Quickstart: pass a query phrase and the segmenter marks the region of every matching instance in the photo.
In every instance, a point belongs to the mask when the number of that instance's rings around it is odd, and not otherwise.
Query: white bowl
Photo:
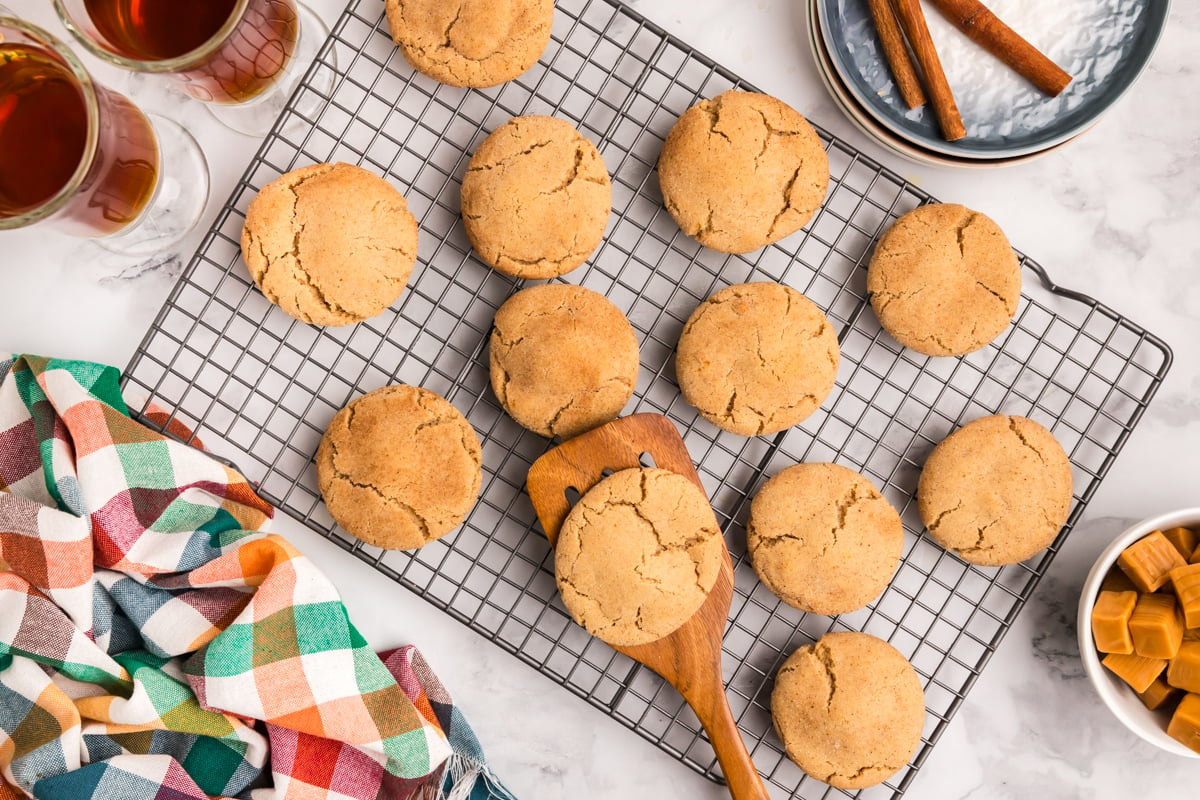
[[[1100,658],[1094,645],[1090,622],[1091,612],[1105,576],[1126,547],[1156,530],[1164,530],[1175,527],[1200,527],[1200,507],[1171,512],[1147,519],[1129,528],[1110,543],[1098,558],[1084,583],[1079,602],[1077,621],[1079,648],[1085,671],[1101,698],[1113,714],[1132,731],[1145,740],[1171,753],[1192,758],[1200,758],[1200,753],[1191,750],[1166,734],[1169,716],[1162,712],[1152,712],[1145,707],[1131,688],[1101,665]]]

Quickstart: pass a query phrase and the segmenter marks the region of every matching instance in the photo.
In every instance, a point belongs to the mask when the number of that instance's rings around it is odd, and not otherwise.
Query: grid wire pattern
[[[663,208],[654,171],[661,142],[678,115],[700,99],[743,84],[739,79],[612,0],[559,0],[552,41],[539,64],[510,84],[484,91],[455,89],[415,74],[395,51],[378,0],[354,0],[338,22],[306,79],[261,147],[127,368],[126,392],[143,413],[153,403],[168,409],[215,453],[240,467],[269,501],[704,774],[719,779],[720,769],[693,713],[661,678],[592,638],[570,620],[556,594],[551,553],[523,487],[528,468],[552,443],[515,425],[490,392],[485,347],[495,309],[521,285],[475,259],[459,220],[459,186],[468,158],[486,134],[513,116],[538,112],[567,118],[598,144],[613,178],[613,214],[604,243],[587,265],[566,278],[605,294],[630,318],[639,336],[642,363],[634,397],[625,410],[666,414],[683,434],[727,537],[735,565],[735,594],[724,642],[724,680],[744,738],[773,798],[897,797],[903,794],[1105,475],[1168,370],[1172,356],[1165,343],[1091,298],[1055,287],[1038,264],[1022,256],[1026,289],[1014,324],[993,344],[966,357],[929,359],[906,350],[882,332],[865,299],[865,260],[874,239],[899,215],[933,199],[819,128],[831,165],[827,202],[804,231],[748,256],[723,256],[683,236]],[[401,300],[380,316],[354,326],[323,329],[296,322],[263,299],[239,259],[239,238],[246,206],[262,185],[301,165],[340,159],[380,173],[405,194],[421,226],[420,261]],[[484,478],[480,499],[460,530],[415,552],[390,552],[363,545],[335,526],[318,496],[312,456],[334,412],[361,393],[395,382],[417,383],[441,394],[463,411],[483,440]],[[839,334],[843,356],[836,386],[824,406],[799,426],[769,438],[744,438],[718,431],[680,399],[671,354],[684,321],[700,301],[723,286],[750,280],[777,280],[799,289],[826,311]],[[928,710],[922,741],[910,764],[877,788],[845,793],[805,776],[784,754],[768,715],[772,676],[787,654],[831,630],[861,630],[888,640],[920,673]],[[833,618],[805,614],[779,602],[758,580],[746,559],[744,529],[750,498],[768,476],[799,461],[834,461],[867,475],[902,514],[906,534],[902,562],[884,595],[865,609]],[[1029,562],[998,569],[969,566],[925,537],[913,498],[920,466],[933,446],[965,421],[998,412],[1029,416],[1049,427],[1071,456],[1076,490],[1070,520],[1053,547]],[[337,73],[328,97],[315,91],[311,78],[322,68]]]

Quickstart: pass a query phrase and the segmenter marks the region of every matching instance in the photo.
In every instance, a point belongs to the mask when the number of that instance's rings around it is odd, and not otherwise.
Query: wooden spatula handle
[[[685,696],[708,735],[719,762],[733,800],[771,800],[746,748],[724,692],[724,687],[718,678],[714,685],[692,688]]]

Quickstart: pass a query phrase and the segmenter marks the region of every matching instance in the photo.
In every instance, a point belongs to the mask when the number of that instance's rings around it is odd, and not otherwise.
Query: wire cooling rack
[[[613,216],[604,243],[586,267],[565,277],[606,295],[632,319],[642,350],[636,394],[625,410],[664,413],[680,428],[722,524],[735,562],[735,595],[724,643],[724,679],[743,736],[774,798],[899,797],[910,783],[1120,451],[1171,364],[1170,350],[1161,340],[1087,296],[1055,288],[1039,265],[1023,257],[1026,289],[1014,324],[995,344],[965,357],[929,359],[902,348],[881,330],[865,299],[865,261],[873,240],[896,216],[933,199],[822,130],[833,176],[825,205],[803,232],[748,256],[725,256],[702,248],[680,232],[663,207],[653,171],[662,140],[679,114],[700,99],[744,84],[735,76],[612,0],[558,0],[552,43],[540,63],[514,82],[482,92],[451,88],[413,73],[391,43],[379,0],[355,0],[338,21],[309,76],[265,140],[127,368],[127,393],[142,412],[152,402],[169,409],[216,453],[236,463],[275,505],[711,778],[720,769],[694,715],[659,677],[592,638],[570,621],[555,592],[552,556],[524,489],[527,468],[551,443],[511,422],[489,390],[485,345],[495,309],[521,285],[475,259],[459,220],[459,186],[469,156],[488,133],[516,114],[542,113],[567,118],[598,144],[613,178]],[[421,225],[419,264],[402,298],[387,312],[355,326],[323,329],[298,323],[268,303],[252,284],[238,253],[246,206],[261,186],[297,166],[334,159],[356,163],[383,175],[405,194]],[[484,477],[480,499],[460,530],[415,552],[387,552],[359,543],[335,526],[319,498],[312,460],[324,428],[337,410],[365,391],[396,382],[419,384],[444,395],[465,414],[483,439]],[[797,287],[824,309],[839,332],[843,358],[835,388],[821,409],[799,426],[771,438],[741,438],[713,428],[681,400],[671,358],[683,322],[701,300],[727,284],[772,279]],[[771,679],[784,657],[830,630],[861,630],[886,639],[914,663],[925,689],[927,724],[913,761],[888,782],[858,793],[842,792],[805,776],[786,758],[769,722]],[[861,471],[901,510],[906,530],[903,561],[883,596],[862,611],[833,618],[804,614],[781,603],[759,583],[745,558],[744,524],[751,496],[768,476],[797,461],[834,461]],[[1030,562],[998,569],[969,566],[926,538],[912,499],[920,466],[933,446],[964,421],[998,412],[1030,416],[1050,428],[1071,456],[1076,492],[1070,520],[1054,546]],[[323,68],[338,75],[327,97],[314,89],[313,76]]]

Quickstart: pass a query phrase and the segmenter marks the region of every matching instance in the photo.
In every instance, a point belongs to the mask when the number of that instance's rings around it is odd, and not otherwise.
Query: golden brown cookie
[[[665,637],[689,619],[705,601],[718,576],[725,548],[717,522],[705,494],[687,478],[663,469],[634,469],[618,471],[594,486],[572,508],[562,526],[555,551],[555,571],[559,591],[571,616],[594,636],[619,646],[643,644]]]
[[[817,643],[800,647],[784,663],[777,674],[771,700],[773,723],[789,757],[809,775],[840,789],[860,789],[881,783],[906,765],[920,743],[925,717],[924,698],[919,676],[902,654],[886,642],[867,634],[855,632],[826,633]]]
[[[727,431],[747,436],[774,433],[797,424],[818,408],[834,385],[840,356],[836,334],[823,313],[800,292],[779,284],[763,282],[735,285],[719,291],[700,304],[688,320],[678,343],[676,373],[683,396],[711,423]]]
[[[868,479],[843,466],[826,463],[798,464],[784,469],[764,484],[752,502],[747,531],[747,544],[753,567],[764,584],[783,601],[803,611],[826,615],[841,614],[860,609],[884,591],[899,562],[903,547],[903,527],[898,513]]]
[[[317,325],[336,326],[355,323],[382,312],[402,294],[417,257],[417,224],[402,195],[385,180],[367,170],[345,163],[313,165],[289,172],[264,187],[249,205],[241,238],[241,250],[251,276],[267,299],[298,320]]]
[[[582,264],[601,242],[611,210],[611,183],[597,148],[568,122],[551,117],[529,116],[514,118],[487,137],[470,160],[462,183],[461,204],[464,223],[470,241],[483,261],[502,272],[519,278],[540,279],[561,276]]]
[[[868,296],[883,328],[902,345],[931,357],[961,355],[983,348],[1005,330],[1017,311],[1022,284],[1018,260],[1002,230],[988,217],[958,204],[923,205],[903,215],[879,240],[869,265],[867,279]]]
[[[441,396],[420,387],[400,384],[374,390],[352,401],[332,418],[316,453],[317,482],[330,514],[343,529],[370,545],[388,549],[415,549],[445,535],[461,523],[476,501],[481,483],[481,448],[477,435],[462,414]]]
[[[918,512],[933,538],[944,547],[970,563],[993,566],[1017,563],[1033,556],[1052,542],[1068,518],[1072,497],[1072,474],[1068,457],[1053,435],[1041,425],[1023,417],[998,415],[974,420],[948,436],[929,455],[917,484]]]
[[[489,354],[491,384],[504,409],[523,427],[545,436],[573,437],[616,417],[633,393],[639,366],[638,344],[633,328],[623,314],[602,295],[582,287],[564,284],[543,284],[527,288],[513,295],[497,311],[490,339]]]
[[[726,253],[747,253],[781,239],[806,225],[823,201],[829,181],[828,159],[817,133],[804,117],[783,102],[768,95],[729,90],[713,99],[702,101],[681,115],[664,142],[658,165],[659,179],[665,205],[682,230],[708,247]]]
[[[386,13],[392,38],[399,46],[407,61],[418,71],[443,83],[463,87],[489,87],[512,80],[535,64],[549,42],[554,12],[553,0],[386,0]]]

